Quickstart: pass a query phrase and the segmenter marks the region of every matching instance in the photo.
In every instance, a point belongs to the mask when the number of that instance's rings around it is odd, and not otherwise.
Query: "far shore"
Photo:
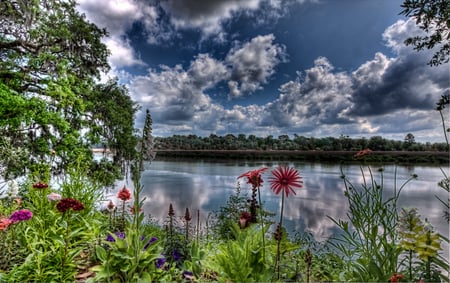
[[[155,150],[156,154],[156,160],[173,159],[192,159],[245,160],[281,160],[331,162],[356,162],[360,161],[377,162],[385,162],[415,164],[449,164],[449,152],[427,151],[373,151],[369,154],[357,158],[355,155],[358,151],[334,151],[312,150],[303,151],[301,150]]]

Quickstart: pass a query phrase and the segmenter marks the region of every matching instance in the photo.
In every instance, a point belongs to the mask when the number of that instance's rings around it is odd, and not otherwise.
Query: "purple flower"
[[[152,237],[145,245],[143,248],[143,250],[147,250],[150,244],[158,240],[158,238],[156,237]]]
[[[178,250],[173,250],[172,255],[172,257],[175,262],[179,262],[182,255]]]
[[[166,261],[166,258],[164,257],[159,258],[157,259],[155,264],[157,268],[162,268],[164,265]]]
[[[30,210],[26,209],[21,209],[23,210],[18,210],[13,213],[12,214],[9,218],[9,219],[12,223],[16,223],[22,221],[26,221],[32,218],[33,214]]]
[[[189,271],[183,271],[182,275],[184,279],[191,280],[195,277],[194,276],[193,272]]]
[[[125,234],[121,232],[118,231],[118,232],[113,233],[118,237],[116,238],[123,239],[125,238]],[[110,234],[106,237],[106,241],[113,242],[115,242],[115,238]]]

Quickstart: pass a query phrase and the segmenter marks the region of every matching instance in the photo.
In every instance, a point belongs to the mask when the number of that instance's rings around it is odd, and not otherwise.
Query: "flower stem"
[[[283,191],[282,193],[282,198],[280,215],[279,228],[279,235],[277,241],[277,253],[276,257],[277,275],[277,279],[281,278],[280,277],[280,264],[281,254],[280,249],[281,249],[282,231],[283,212],[284,208],[284,199],[285,195]]]
[[[263,261],[264,263],[266,258],[265,253],[265,232],[264,228],[263,213],[261,198],[260,192],[260,188],[259,186],[257,187],[258,191],[259,206],[260,210],[260,218],[262,229],[262,237],[263,255]]]

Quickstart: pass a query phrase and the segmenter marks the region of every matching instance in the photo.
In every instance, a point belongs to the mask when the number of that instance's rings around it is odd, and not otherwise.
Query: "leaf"
[[[107,255],[106,251],[103,247],[99,246],[96,246],[95,249],[96,255],[97,257],[100,261],[105,262],[106,260]]]

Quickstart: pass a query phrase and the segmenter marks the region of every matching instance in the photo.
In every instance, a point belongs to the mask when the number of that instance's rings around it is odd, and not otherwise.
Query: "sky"
[[[143,128],[146,108],[151,112],[154,136],[191,135],[206,137],[210,135],[243,134],[264,137],[281,135],[315,137],[338,137],[342,135],[354,138],[381,136],[389,139],[402,140],[411,132],[418,142],[445,142],[439,111],[434,110],[440,97],[450,91],[450,73],[449,64],[432,67],[427,64],[435,50],[416,51],[402,42],[408,37],[423,34],[414,21],[400,14],[402,1],[396,0],[79,0],[78,10],[86,15],[87,20],[108,31],[110,36],[103,40],[111,52],[109,59],[111,71],[103,77],[118,77],[120,83],[126,85],[132,98],[141,108],[136,117],[135,127]]]

